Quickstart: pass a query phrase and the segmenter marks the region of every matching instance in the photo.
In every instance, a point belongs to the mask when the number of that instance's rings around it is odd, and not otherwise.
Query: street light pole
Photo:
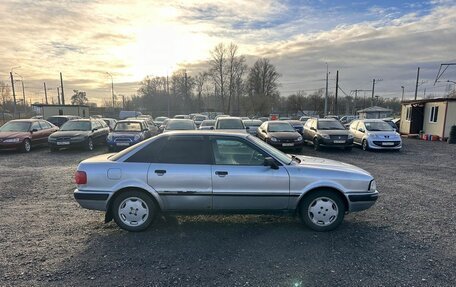
[[[20,68],[20,66],[14,66],[16,67],[12,67],[10,71],[10,76],[12,87],[13,96],[14,106],[14,118],[15,118],[17,110],[16,101],[15,87],[14,83],[13,70],[16,68]]]
[[[111,89],[112,103],[113,109],[115,106],[114,90],[113,80],[113,77],[111,73],[107,72],[106,72],[111,78]]]
[[[26,113],[26,106],[25,91],[23,77],[19,74],[16,72],[14,73],[21,78],[22,91],[23,95],[23,101],[24,109],[24,113]]]
[[[328,69],[328,65],[326,62],[326,82],[325,93],[324,110],[324,116],[327,116],[327,112],[328,98],[328,77],[329,73]]]

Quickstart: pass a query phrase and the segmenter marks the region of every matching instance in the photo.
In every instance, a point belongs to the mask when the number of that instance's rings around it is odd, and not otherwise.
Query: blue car
[[[304,123],[298,120],[288,120],[288,121],[293,127],[296,131],[302,135],[303,135],[303,131],[304,129],[303,124]]]
[[[122,120],[117,122],[112,132],[108,134],[107,141],[108,147],[111,152],[117,151],[128,147],[140,142],[150,137],[151,133],[148,127],[146,122],[142,120]]]

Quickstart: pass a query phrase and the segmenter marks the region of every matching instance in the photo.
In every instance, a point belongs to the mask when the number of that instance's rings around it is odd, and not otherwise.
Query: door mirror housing
[[[365,130],[362,128],[360,128],[357,130],[363,133],[365,133]]]
[[[311,130],[316,131],[316,128],[314,127],[310,127]]]
[[[37,129],[33,129],[29,132],[33,133],[39,131]]]
[[[97,131],[98,129],[97,128],[93,128],[92,131],[93,132]]]
[[[266,157],[264,160],[264,166],[268,166],[272,169],[279,169],[279,167],[276,161],[271,157]]]
[[[248,126],[247,125],[246,130],[249,130],[251,128]]]

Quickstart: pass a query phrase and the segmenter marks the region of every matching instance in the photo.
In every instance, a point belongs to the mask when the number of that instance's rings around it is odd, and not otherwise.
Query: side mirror
[[[316,131],[316,128],[314,127],[310,127],[311,130]]]
[[[92,129],[92,132],[94,132],[98,130],[99,129],[96,128]]]
[[[360,128],[357,130],[363,133],[366,131],[362,128]]]
[[[214,127],[212,126],[211,125],[210,130],[214,130]]]
[[[272,170],[273,169],[279,169],[279,167],[276,162],[272,157],[266,157],[264,160],[264,166],[270,166]]]
[[[37,132],[39,130],[35,129],[33,129],[32,128],[31,133]]]
[[[247,125],[246,130],[249,130],[251,128],[248,126]]]

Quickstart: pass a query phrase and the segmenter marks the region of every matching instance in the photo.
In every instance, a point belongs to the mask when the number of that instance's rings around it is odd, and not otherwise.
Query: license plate
[[[283,143],[282,146],[286,147],[293,146],[294,146],[294,143]]]
[[[129,146],[129,143],[116,143],[117,146]]]
[[[68,145],[71,143],[68,141],[65,141],[61,142],[57,142],[57,145]]]
[[[382,145],[385,146],[391,146],[395,144],[392,142],[382,142]]]
[[[334,143],[338,144],[342,144],[345,143],[345,140],[334,140]]]

